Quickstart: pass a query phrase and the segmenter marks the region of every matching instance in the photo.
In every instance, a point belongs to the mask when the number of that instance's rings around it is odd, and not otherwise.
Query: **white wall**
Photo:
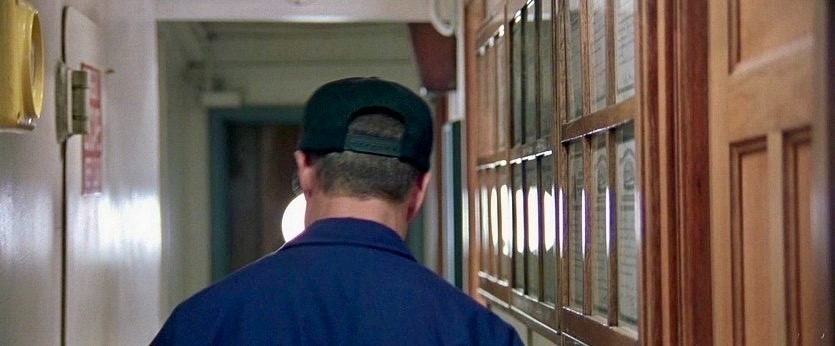
[[[32,0],[32,4],[39,10],[45,39],[46,87],[43,112],[37,128],[30,133],[20,134],[0,133],[0,282],[0,339],[4,345],[53,345],[61,343],[61,269],[63,186],[61,148],[56,139],[55,123],[54,72],[61,54],[61,12],[64,5],[73,5],[102,26],[106,34],[101,45],[107,58],[107,65],[116,72],[106,77],[103,103],[105,131],[104,190],[100,196],[88,199],[89,203],[78,205],[80,212],[73,217],[87,221],[78,233],[68,234],[67,253],[72,260],[67,267],[67,345],[147,344],[159,326],[160,251],[158,110],[154,2],[137,0],[82,1]]]
[[[189,54],[202,54],[206,52],[188,53],[183,48],[183,37],[176,30],[185,31],[184,27],[169,23],[159,23],[160,64],[161,136],[162,151],[161,156],[163,211],[163,264],[163,275],[167,278],[163,293],[163,311],[166,315],[180,302],[210,283],[210,242],[211,238],[209,187],[209,124],[207,112],[199,103],[199,85],[187,77],[188,62],[199,57]]]

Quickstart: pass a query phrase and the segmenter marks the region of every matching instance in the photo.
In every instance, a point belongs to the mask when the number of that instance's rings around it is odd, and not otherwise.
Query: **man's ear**
[[[301,151],[294,151],[294,157],[296,162],[299,185],[306,197],[310,197],[315,185],[316,177],[315,171],[308,155]]]
[[[414,220],[418,213],[425,199],[431,178],[431,174],[428,172],[420,176],[417,180],[408,200],[407,219],[410,222]]]

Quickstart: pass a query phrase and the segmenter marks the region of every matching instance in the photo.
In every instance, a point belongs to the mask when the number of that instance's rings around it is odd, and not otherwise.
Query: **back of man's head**
[[[374,78],[349,78],[328,83],[318,89],[311,97],[305,107],[301,138],[298,149],[306,154],[316,173],[317,184],[321,191],[331,196],[350,197],[361,199],[377,198],[393,203],[404,202],[417,181],[429,168],[429,156],[431,152],[433,129],[429,109],[420,97],[399,84]]]

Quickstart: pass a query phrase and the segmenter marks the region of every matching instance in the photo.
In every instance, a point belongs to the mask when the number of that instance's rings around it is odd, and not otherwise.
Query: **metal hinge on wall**
[[[89,119],[89,72],[82,70],[74,70],[61,63],[57,74],[56,89],[56,111],[57,133],[59,142],[64,142],[71,136],[77,134],[87,134],[90,128]]]

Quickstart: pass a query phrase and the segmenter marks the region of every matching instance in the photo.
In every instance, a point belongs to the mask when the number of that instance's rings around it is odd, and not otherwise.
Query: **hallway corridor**
[[[826,0],[345,0],[0,0],[0,345],[148,345],[177,304],[215,282],[282,247],[291,238],[288,223],[302,224],[303,214],[285,211],[300,194],[294,158],[305,100],[324,82],[352,76],[375,76],[400,83],[421,96],[432,109],[435,133],[427,198],[404,243],[418,262],[507,321],[529,345],[835,345],[835,212],[835,5]]]

